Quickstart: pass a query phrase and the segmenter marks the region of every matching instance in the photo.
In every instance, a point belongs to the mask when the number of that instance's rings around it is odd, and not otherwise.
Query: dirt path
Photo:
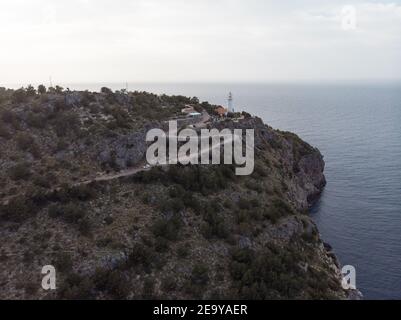
[[[130,176],[142,171],[149,171],[152,167],[148,165],[147,164],[146,162],[142,162],[134,167],[129,169],[124,170],[114,174],[105,174],[97,177],[91,180],[76,183],[75,186],[78,186],[84,184],[88,184],[92,182],[107,181],[113,180],[118,178]],[[197,128],[202,126],[209,121],[210,121],[211,117],[205,110],[204,112],[203,110],[202,117],[194,126]],[[212,147],[213,148],[216,146]]]
[[[131,176],[143,171],[149,171],[152,167],[145,162],[147,161],[143,161],[134,167],[115,173],[111,174],[103,174],[93,178],[93,179],[77,182],[71,185],[75,187],[83,185],[87,185],[93,182],[109,181],[125,177]],[[193,125],[197,128],[204,126],[209,120],[210,122],[211,117],[205,110],[202,114],[202,118],[196,123]],[[4,205],[7,205],[11,200],[18,197],[18,195],[14,195],[16,196],[11,196],[4,199],[0,202]],[[50,194],[59,190],[60,190],[60,186],[49,190],[45,193]]]

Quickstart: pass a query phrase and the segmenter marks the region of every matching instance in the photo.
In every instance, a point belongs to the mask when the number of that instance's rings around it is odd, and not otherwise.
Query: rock
[[[321,154],[318,149],[312,147],[294,134],[276,131],[267,125],[265,125],[261,119],[256,117],[242,119],[238,122],[221,122],[214,125],[217,129],[221,130],[225,128],[232,129],[255,129],[255,150],[264,150],[268,146],[279,146],[278,151],[283,165],[288,171],[293,172],[295,168],[297,170],[293,179],[289,184],[289,188],[288,193],[297,209],[301,211],[307,210],[316,201],[326,185],[326,180],[324,174],[325,163]],[[297,143],[299,148],[303,148],[307,151],[299,155],[294,149]]]
[[[213,248],[215,252],[216,252],[221,256],[229,256],[229,249],[225,245],[218,243],[214,244],[213,243]]]
[[[314,223],[310,220],[305,220],[304,223],[304,234],[309,235],[307,236],[312,236],[316,231],[316,227]]]
[[[112,270],[116,269],[117,268],[128,259],[125,253],[124,252],[120,252],[113,255],[109,255],[103,258],[103,266]]]
[[[348,300],[363,300],[363,294],[358,290],[348,290],[347,292],[347,296]]]
[[[155,127],[155,124],[148,124],[141,130],[125,135],[121,135],[115,138],[110,138],[103,140],[101,144],[97,146],[97,159],[103,164],[107,164],[115,166],[118,169],[122,170],[135,165],[145,158],[147,148],[146,135],[150,127]]]
[[[59,161],[65,161],[71,153],[67,151],[59,151],[55,154],[55,158]]]
[[[82,97],[80,93],[78,92],[73,92],[65,95],[65,102],[67,106],[76,106],[80,104],[82,99]]]
[[[307,272],[309,267],[309,264],[305,262],[301,262],[297,265],[305,272]]]
[[[333,249],[331,245],[325,242],[323,242],[324,248],[327,252],[331,252]]]
[[[252,246],[252,242],[251,241],[248,237],[240,236],[238,243],[239,248],[242,249],[248,248]]]
[[[272,228],[271,232],[273,236],[279,238],[283,240],[288,241],[296,234],[301,234],[303,231],[303,226],[301,222],[295,217],[291,216],[284,220],[277,226],[272,227]]]
[[[115,92],[114,95],[115,98],[120,105],[128,104],[130,101],[130,97],[128,95],[121,92]]]

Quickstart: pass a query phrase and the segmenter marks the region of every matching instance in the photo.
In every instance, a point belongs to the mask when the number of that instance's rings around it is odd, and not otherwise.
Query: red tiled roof
[[[227,113],[227,109],[221,106],[218,107],[214,110],[217,114],[222,115],[226,114]]]

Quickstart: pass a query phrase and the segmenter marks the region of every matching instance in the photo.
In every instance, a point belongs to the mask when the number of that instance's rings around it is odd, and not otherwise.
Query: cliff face
[[[310,207],[319,196],[326,184],[324,173],[325,164],[322,156],[318,149],[314,148],[303,141],[293,133],[277,131],[264,124],[259,117],[243,119],[238,122],[228,122],[220,123],[215,126],[219,129],[228,128],[233,129],[237,128],[242,129],[255,129],[255,145],[257,150],[277,153],[280,158],[280,164],[285,172],[291,176],[289,195],[297,209],[301,211]]]
[[[65,183],[55,190],[42,187],[36,190],[25,188],[22,183],[16,198],[0,207],[0,235],[3,241],[0,254],[0,298],[122,299],[155,298],[178,299],[184,298],[307,299],[346,298],[340,284],[340,276],[333,257],[326,252],[315,225],[306,211],[325,186],[323,157],[320,152],[291,133],[274,130],[257,118],[247,116],[239,121],[216,122],[211,125],[219,129],[230,128],[255,129],[255,172],[250,176],[241,177],[234,175],[234,166],[171,166],[144,171],[121,178],[81,185],[69,180],[73,171],[64,166],[53,166],[53,173],[59,177],[66,176]],[[146,151],[145,135],[147,130],[160,124],[147,116],[140,122],[123,122],[119,111],[109,111],[114,120],[106,121],[102,110],[95,118],[80,110],[83,98],[80,93],[67,98],[68,113],[78,113],[82,119],[80,129],[64,155],[74,165],[89,163],[86,175],[80,175],[81,181],[89,180],[95,171],[124,169],[142,160]],[[143,95],[130,96],[108,95],[83,96],[90,101],[85,108],[104,110],[109,104],[120,104],[130,118],[137,114],[136,103],[143,102]],[[41,289],[41,266],[53,264],[57,269],[58,291],[46,292]],[[28,128],[37,141],[44,141],[40,151],[51,150],[49,131],[43,132]],[[39,161],[32,158],[31,174],[39,173],[44,164],[58,155],[48,153]],[[10,167],[8,155],[2,155],[3,168]],[[11,151],[15,142],[10,139],[0,141],[9,145]],[[88,136],[80,134],[81,130],[92,133]],[[153,96],[145,96],[153,102]],[[167,112],[164,106],[160,112]]]
[[[109,137],[105,139],[102,139],[96,147],[94,152],[95,158],[102,164],[106,164],[113,163],[115,167],[120,170],[128,169],[128,167],[136,165],[144,159],[148,145],[146,141],[146,133],[152,128],[161,127],[160,123],[155,122],[146,124],[140,129],[132,133],[124,134],[113,137]]]

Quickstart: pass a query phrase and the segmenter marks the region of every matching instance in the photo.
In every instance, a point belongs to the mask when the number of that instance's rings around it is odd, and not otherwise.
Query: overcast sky
[[[48,82],[49,76],[58,83],[75,82],[242,82],[301,81],[362,80],[401,79],[401,1],[391,1],[284,0],[280,1],[252,0],[0,0],[0,84]],[[342,27],[344,5],[352,5],[356,11],[356,27]]]

